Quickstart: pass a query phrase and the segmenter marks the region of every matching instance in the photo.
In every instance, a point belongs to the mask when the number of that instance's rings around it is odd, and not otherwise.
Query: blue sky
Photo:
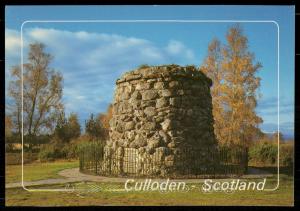
[[[209,42],[215,37],[225,43],[225,36],[227,29],[234,23],[75,23],[33,23],[26,23],[23,28],[24,40],[24,55],[26,55],[28,43],[39,41],[46,44],[46,50],[54,56],[52,67],[64,74],[64,94],[63,99],[68,112],[77,112],[82,124],[91,112],[95,113],[104,112],[113,98],[115,80],[123,73],[145,63],[152,65],[175,63],[183,65],[192,64],[199,66],[205,58]],[[20,64],[20,29],[23,22],[29,20],[157,20],[253,20],[272,20],[278,23],[280,31],[280,78],[280,131],[287,136],[293,136],[294,128],[294,46],[295,8],[291,6],[22,6],[7,6],[6,11],[6,41],[5,45],[6,57],[6,87],[10,78],[9,69],[12,65]],[[241,23],[249,42],[249,49],[256,54],[256,60],[262,63],[263,67],[258,74],[262,79],[259,91],[262,96],[258,102],[257,112],[263,118],[264,122],[260,127],[266,132],[273,132],[277,130],[277,26],[273,23]]]

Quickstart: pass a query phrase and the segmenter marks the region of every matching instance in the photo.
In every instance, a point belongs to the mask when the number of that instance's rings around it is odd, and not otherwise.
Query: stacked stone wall
[[[109,170],[117,174],[128,174],[149,175],[166,176],[170,174],[180,174],[193,163],[197,162],[197,168],[204,169],[215,165],[216,159],[211,157],[211,153],[216,151],[217,145],[213,129],[212,100],[210,92],[211,80],[193,66],[189,66],[183,67],[175,65],[144,67],[124,74],[121,78],[116,81],[116,87],[113,106],[113,114],[110,124],[111,130],[105,148],[103,171]],[[189,158],[190,150],[196,150],[197,154],[193,158]],[[189,173],[193,174],[193,170]]]

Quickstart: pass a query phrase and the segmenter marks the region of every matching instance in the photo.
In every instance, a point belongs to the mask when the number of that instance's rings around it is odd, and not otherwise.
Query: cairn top
[[[210,86],[212,85],[212,82],[210,78],[209,78],[202,72],[194,66],[189,66],[169,65],[151,66],[147,66],[145,65],[135,70],[124,73],[116,82],[116,84],[118,84],[134,80],[146,79],[161,78],[187,78],[195,80],[204,81]]]

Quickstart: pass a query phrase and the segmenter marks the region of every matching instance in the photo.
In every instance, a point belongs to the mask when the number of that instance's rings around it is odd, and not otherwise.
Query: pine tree
[[[66,143],[70,142],[70,140],[77,138],[80,136],[81,132],[80,123],[79,125],[77,114],[73,113],[70,114],[68,118],[65,117],[65,113],[63,112],[61,112],[58,119],[54,134],[59,140]]]
[[[104,138],[104,134],[105,132],[103,128],[103,126],[99,118],[97,118],[95,119],[93,114],[91,114],[90,119],[87,120],[85,124],[85,130],[88,135],[89,135],[92,140],[97,140],[101,138]]]

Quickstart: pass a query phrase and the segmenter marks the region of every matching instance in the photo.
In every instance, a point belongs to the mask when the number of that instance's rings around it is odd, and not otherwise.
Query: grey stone
[[[122,124],[123,123],[119,123],[116,127],[116,130],[121,133],[123,132],[124,128]]]
[[[148,101],[142,101],[141,106],[142,107],[144,108],[147,107],[155,106],[156,102],[155,100],[150,100]]]
[[[139,91],[135,91],[135,93],[134,91],[131,97],[133,99],[137,99],[138,100],[142,99],[142,96]]]
[[[136,124],[132,121],[128,122],[125,124],[125,129],[126,131],[134,129],[135,125]]]
[[[145,90],[150,88],[151,84],[146,82],[141,82],[143,83],[138,83],[136,86],[136,90]]]
[[[165,87],[165,86],[164,82],[157,82],[154,84],[154,88],[157,89],[164,89]]]
[[[165,119],[161,124],[163,130],[166,131],[170,129],[171,129],[171,120],[169,119]]]
[[[167,102],[166,98],[162,97],[162,98],[157,99],[156,104],[156,108],[160,108],[164,107],[168,105],[168,100]]]
[[[143,117],[144,115],[144,111],[142,110],[134,110],[134,116],[139,117]]]
[[[126,131],[125,133],[126,135],[125,136],[129,141],[133,141],[135,137],[135,131],[133,130],[129,131]]]
[[[169,84],[169,88],[173,88],[178,87],[179,83],[178,81],[170,81]]]
[[[143,124],[142,127],[144,130],[152,131],[155,130],[156,126],[156,123],[154,122],[147,122]]]
[[[134,141],[130,143],[130,147],[134,148],[138,148],[143,147],[147,145],[147,140],[146,140],[141,136],[136,136],[135,140]]]
[[[153,90],[146,90],[146,91],[142,93],[142,100],[150,100],[155,99],[158,95],[157,91]]]
[[[157,123],[161,123],[164,119],[164,117],[162,116],[156,116],[155,118],[154,116],[154,121]]]
[[[156,111],[155,107],[147,107],[144,109],[144,113],[148,116],[151,117],[155,115],[156,115],[157,112]]]
[[[156,148],[160,146],[161,144],[161,138],[158,133],[157,131],[148,141],[148,146],[150,146],[154,148]]]
[[[166,143],[168,143],[170,139],[166,133],[162,130],[161,131],[160,129],[159,134],[162,138],[162,140]]]
[[[169,97],[173,94],[172,93],[171,91],[166,89],[167,90],[162,90],[161,92],[161,96],[165,97]]]

